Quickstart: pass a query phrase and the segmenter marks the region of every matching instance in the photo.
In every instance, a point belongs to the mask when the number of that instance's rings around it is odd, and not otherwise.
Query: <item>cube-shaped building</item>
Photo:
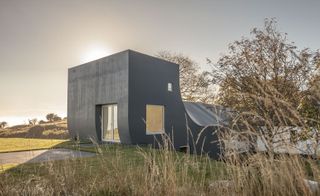
[[[217,136],[214,131],[224,120],[212,109],[217,109],[212,106],[199,103],[184,103],[181,98],[179,83],[179,65],[160,59],[130,50],[126,50],[106,57],[68,69],[68,128],[72,136],[82,139],[86,139],[91,138],[101,142],[117,142],[125,144],[150,144],[156,147],[161,142],[164,134],[170,137],[176,150],[186,147],[190,148],[190,152],[204,153],[208,153],[211,157],[218,158],[221,152],[221,147]]]

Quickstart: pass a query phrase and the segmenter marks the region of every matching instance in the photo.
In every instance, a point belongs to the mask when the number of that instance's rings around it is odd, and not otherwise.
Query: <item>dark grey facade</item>
[[[221,152],[220,142],[213,142],[218,140],[217,134],[212,134],[222,120],[212,114],[214,113],[207,106],[197,103],[183,103],[180,93],[179,80],[179,65],[130,50],[128,50],[106,57],[75,67],[69,69],[68,74],[68,128],[72,136],[77,136],[81,139],[86,139],[91,138],[100,141],[102,140],[102,105],[117,104],[117,112],[116,116],[120,142],[124,144],[151,144],[155,146],[161,142],[162,134],[146,134],[146,105],[160,105],[164,106],[164,129],[166,134],[170,136],[176,149],[187,146],[190,147],[191,152],[202,153],[206,153],[214,158],[218,158]],[[168,83],[172,83],[172,91],[168,91]]]

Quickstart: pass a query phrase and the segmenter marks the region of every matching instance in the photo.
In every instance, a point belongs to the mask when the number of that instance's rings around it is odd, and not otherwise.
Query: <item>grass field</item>
[[[205,156],[197,156],[174,151],[170,145],[165,145],[160,149],[156,149],[146,146],[142,147],[117,144],[109,144],[90,146],[83,146],[73,142],[64,140],[25,139],[17,138],[0,139],[0,151],[17,149],[22,150],[45,148],[60,147],[97,153],[94,157],[72,159],[41,163],[9,164],[0,166],[0,195],[318,195],[310,191],[303,179],[320,180],[320,170],[317,161],[305,159],[298,156],[279,156],[275,158],[261,154],[253,154],[240,161],[239,157],[234,157],[225,162],[213,160]]]
[[[216,161],[166,150],[159,150],[143,147],[116,145],[107,145],[92,147],[81,147],[76,145],[69,145],[70,148],[93,152],[97,152],[97,156],[88,158],[58,161],[47,163],[32,163],[11,167],[0,175],[1,180],[0,185],[3,191],[2,194],[17,194],[15,193],[34,195],[50,194],[76,195],[150,195],[162,192],[165,193],[173,193],[177,187],[183,187],[187,185],[191,187],[182,191],[186,193],[199,185],[198,189],[192,191],[201,193],[208,184],[223,172],[223,167],[224,163]]]
[[[173,151],[170,147],[166,146],[161,149],[153,149],[149,147],[128,146],[115,144],[88,146],[83,147],[77,143],[61,143],[62,147],[98,153],[95,157],[57,161],[44,163],[31,163],[19,165],[4,165],[4,172],[0,173],[0,195],[313,195],[305,184],[303,179],[319,180],[319,167],[316,162],[298,157],[280,156],[276,159],[259,154],[251,155],[241,162],[236,158],[225,162],[212,160],[207,157],[196,156]]]
[[[22,151],[40,149],[45,149],[52,148],[58,145],[60,145],[68,141],[68,140],[48,139],[40,139],[20,138],[0,138],[0,152],[7,152]]]

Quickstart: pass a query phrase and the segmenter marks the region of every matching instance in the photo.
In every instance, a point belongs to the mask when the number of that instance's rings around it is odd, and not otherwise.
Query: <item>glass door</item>
[[[120,142],[120,140],[118,128],[118,115],[117,104],[114,104],[110,105],[103,105],[102,108],[102,139],[103,141]]]

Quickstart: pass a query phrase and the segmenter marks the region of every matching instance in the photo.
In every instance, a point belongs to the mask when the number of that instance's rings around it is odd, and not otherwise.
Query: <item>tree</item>
[[[203,71],[199,71],[200,69],[199,65],[194,61],[188,57],[182,54],[177,54],[166,51],[162,51],[157,54],[158,57],[171,62],[175,63],[179,65],[180,85],[180,90],[183,100],[187,101],[202,102],[213,102],[214,95],[212,91],[211,80],[209,72]]]
[[[309,128],[306,133],[301,134],[300,138],[307,139],[309,138],[305,136],[312,135],[316,139],[316,143],[314,147],[315,151],[314,152],[314,156],[317,157],[317,152],[320,145],[320,55],[319,51],[318,51],[314,58],[314,61],[317,67],[317,69],[311,80],[309,84],[309,88],[308,90],[304,92],[304,96],[300,103],[298,107],[298,109],[300,113],[303,117],[306,124]]]
[[[310,87],[305,91],[303,93],[304,95],[302,100],[300,102],[298,109],[300,112],[306,119],[305,119],[309,126],[313,127],[317,127],[320,131],[320,53],[318,50],[316,54],[314,57],[313,61],[316,66],[315,74],[312,77],[308,85]]]
[[[35,124],[39,121],[35,118],[33,119],[29,119],[28,121],[30,126],[31,125],[37,125]]]
[[[60,118],[57,114],[51,113],[50,113],[46,115],[46,119],[50,122],[58,121],[61,120],[61,116]]]
[[[52,119],[55,121],[61,121],[63,119],[61,118],[62,117],[56,116]]]
[[[41,120],[40,119],[39,124],[45,124],[47,122],[43,120]]]
[[[217,64],[213,65],[213,75],[214,81],[221,85],[220,87],[218,99],[221,104],[237,109],[239,111],[253,111],[264,116],[266,111],[273,115],[272,110],[272,105],[283,105],[279,102],[283,101],[293,108],[297,107],[303,95],[301,92],[305,90],[316,67],[312,63],[312,57],[315,55],[308,49],[304,49],[300,51],[291,43],[287,39],[286,34],[282,34],[276,30],[276,21],[273,19],[269,20],[267,19],[263,30],[255,28],[252,31],[253,38],[244,38],[240,41],[236,41],[229,46],[229,53],[220,58]]]
[[[50,122],[53,122],[54,121],[54,117],[57,115],[53,113],[50,113],[46,115],[46,119]]]
[[[8,123],[4,121],[2,122],[0,122],[0,128],[3,129],[7,127],[8,125]]]
[[[320,104],[320,71],[320,50],[318,50],[314,56],[314,57],[313,61],[316,67],[316,70],[314,75],[313,76],[309,85],[310,86],[309,90],[310,94],[312,94],[315,100],[316,99],[318,103],[319,106]]]
[[[266,19],[263,29],[254,28],[251,32],[252,38],[244,38],[229,45],[229,53],[220,58],[217,64],[214,64],[208,59],[213,68],[212,75],[215,83],[219,84],[218,101],[222,105],[233,108],[239,112],[237,125],[241,124],[242,130],[247,130],[251,132],[257,131],[257,126],[267,128],[267,134],[270,138],[276,134],[272,131],[277,127],[282,126],[306,126],[302,117],[297,109],[301,101],[309,90],[312,79],[317,68],[318,53],[306,49],[298,50],[294,43],[288,41],[287,34],[281,33],[276,29],[276,19]]]

